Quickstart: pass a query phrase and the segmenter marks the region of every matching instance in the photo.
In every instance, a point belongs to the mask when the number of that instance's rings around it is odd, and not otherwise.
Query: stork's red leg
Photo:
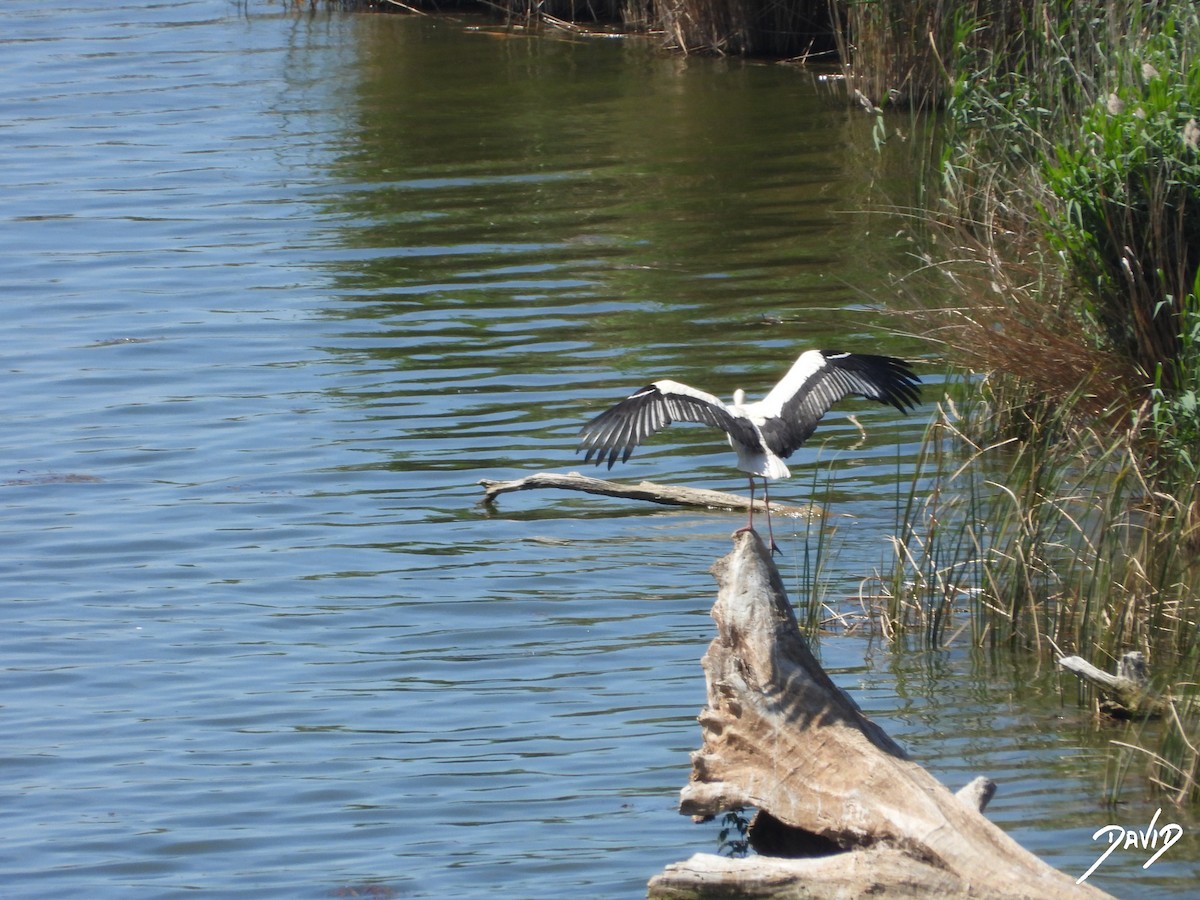
[[[753,476],[748,476],[749,484],[749,494],[750,498],[749,509],[749,515],[747,525],[736,530],[734,534],[753,531],[754,493],[754,485]]]
[[[746,527],[748,531],[753,531],[754,493],[754,488],[753,475],[748,476],[749,486],[749,496],[750,498],[748,522]]]
[[[769,546],[772,553],[781,553],[780,549],[773,538],[773,530],[771,522],[768,479],[764,477],[764,500],[768,525],[769,539]]]

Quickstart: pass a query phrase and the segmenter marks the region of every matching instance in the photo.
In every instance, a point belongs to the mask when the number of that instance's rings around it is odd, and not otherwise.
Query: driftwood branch
[[[750,501],[746,496],[705,489],[660,485],[645,480],[634,486],[586,476],[576,473],[563,474],[549,473],[538,473],[514,480],[502,481],[484,479],[479,482],[485,489],[484,503],[492,503],[499,495],[514,491],[546,488],[570,490],[624,499],[647,501],[667,505],[713,509],[749,509]],[[772,502],[771,510],[775,515],[812,515],[813,506],[797,507]],[[766,507],[761,497],[754,500],[755,512],[764,511]]]
[[[703,853],[669,867],[649,882],[650,900],[693,898],[769,898],[856,897],[870,894],[993,897],[1105,897],[1039,860],[979,813],[995,786],[980,778],[955,796],[912,760],[833,683],[814,658],[801,634],[771,556],[755,533],[736,536],[733,551],[712,568],[720,589],[712,613],[718,632],[702,660],[708,687],[707,705],[699,717],[704,746],[692,755],[692,777],[681,793],[680,811],[702,820],[747,806],[758,809],[747,838],[760,855],[737,860]]]
[[[1101,695],[1099,705],[1102,712],[1120,718],[1150,718],[1162,715],[1166,708],[1163,699],[1151,693],[1148,687],[1149,680],[1143,653],[1136,651],[1126,653],[1118,660],[1117,675],[1109,674],[1078,656],[1061,657],[1057,662],[1061,667],[1073,673],[1080,679],[1097,687]]]

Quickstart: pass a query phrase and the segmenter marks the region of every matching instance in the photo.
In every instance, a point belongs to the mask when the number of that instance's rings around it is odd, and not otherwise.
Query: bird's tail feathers
[[[764,474],[768,478],[774,479],[789,478],[791,473],[785,463],[777,456],[773,454],[768,454]]]

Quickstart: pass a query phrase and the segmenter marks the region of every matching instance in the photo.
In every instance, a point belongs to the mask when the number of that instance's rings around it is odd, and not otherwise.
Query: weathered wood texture
[[[501,494],[514,491],[545,488],[570,490],[624,499],[647,501],[667,505],[715,509],[748,509],[750,505],[749,497],[706,489],[661,485],[645,481],[635,485],[628,485],[573,473],[562,474],[542,472],[509,481],[483,479],[478,483],[485,488],[484,502],[491,503]],[[798,507],[771,502],[771,512],[777,515],[812,515],[812,506]],[[761,498],[756,498],[753,506],[757,513],[767,508]]]
[[[691,782],[682,790],[680,812],[705,819],[743,806],[759,809],[748,838],[763,853],[755,834],[766,818],[770,854],[736,860],[703,853],[669,867],[649,882],[650,900],[693,898],[771,898],[887,896],[1055,897],[1100,897],[1105,895],[1052,868],[1022,848],[978,811],[991,795],[987,781],[976,781],[957,797],[914,762],[832,682],[809,651],[768,550],[755,533],[735,535],[733,551],[712,568],[720,589],[712,613],[718,633],[701,661],[708,683],[708,704],[699,717],[704,746],[694,754]]]
[[[1109,674],[1078,656],[1066,656],[1059,658],[1058,663],[1061,667],[1073,673],[1080,679],[1095,686],[1099,692],[1098,706],[1101,712],[1119,718],[1151,718],[1163,715],[1167,707],[1165,700],[1149,691],[1149,679],[1143,654],[1137,650],[1125,653],[1118,661],[1117,674]]]

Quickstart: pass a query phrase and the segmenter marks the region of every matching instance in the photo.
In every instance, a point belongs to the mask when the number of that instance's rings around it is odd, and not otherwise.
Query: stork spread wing
[[[838,401],[852,394],[893,406],[904,413],[919,401],[919,379],[905,360],[886,356],[813,350],[802,354],[785,377],[753,410],[766,420],[759,428],[767,445],[778,457],[786,458],[807,440],[824,414]]]
[[[737,441],[753,447],[761,445],[761,440],[753,424],[743,418],[735,417],[717,397],[676,382],[664,380],[648,385],[588,422],[580,431],[580,450],[586,449],[585,462],[594,460],[596,465],[606,462],[609,469],[618,459],[627,461],[635,446],[674,421],[701,423],[721,429]]]

